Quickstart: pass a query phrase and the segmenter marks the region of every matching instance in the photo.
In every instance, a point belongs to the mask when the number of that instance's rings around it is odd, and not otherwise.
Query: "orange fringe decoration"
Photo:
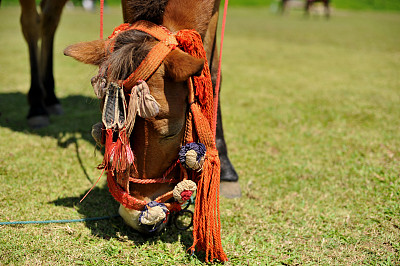
[[[116,179],[118,184],[127,191],[129,191],[129,178],[130,174],[134,172],[136,168],[134,164],[134,155],[130,146],[129,140],[126,135],[126,129],[125,127],[118,132],[116,132],[118,135],[117,141],[113,142],[113,137],[114,133],[113,129],[106,129],[106,135],[105,152],[103,162],[101,167],[103,167],[111,173],[116,172]]]
[[[199,77],[193,77],[194,92],[200,102],[191,103],[191,114],[194,122],[189,125],[190,128],[194,124],[199,142],[203,143],[207,149],[205,162],[197,182],[197,190],[193,223],[193,244],[190,249],[193,254],[195,247],[197,246],[206,253],[206,262],[212,262],[215,258],[222,262],[227,261],[228,259],[222,248],[221,239],[221,228],[219,202],[220,172],[220,162],[214,136],[211,129],[211,125],[213,121],[213,92],[210,71],[206,61],[203,71]],[[203,45],[200,35],[196,32],[192,30],[181,30],[176,35],[179,46],[182,50],[197,58],[202,58],[207,61],[206,54]],[[193,130],[189,128],[189,132]]]
[[[197,134],[199,138],[199,142],[203,143],[207,147],[206,157],[200,177],[197,183],[197,190],[195,206],[195,211],[193,221],[193,246],[190,248],[193,253],[196,245],[206,252],[206,261],[208,262],[217,259],[223,262],[229,260],[223,250],[221,242],[221,228],[219,202],[220,172],[220,162],[214,139],[209,122],[202,112],[198,104],[193,104],[191,109]]]

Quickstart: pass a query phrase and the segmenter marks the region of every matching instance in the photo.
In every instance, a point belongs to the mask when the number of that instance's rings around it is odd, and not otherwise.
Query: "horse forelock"
[[[102,66],[103,71],[107,71],[107,78],[110,81],[124,80],[136,69],[146,56],[154,45],[156,41],[155,38],[146,33],[140,31],[134,30],[129,30],[119,34],[116,38],[114,45],[113,52],[109,54],[107,58],[104,62]]]

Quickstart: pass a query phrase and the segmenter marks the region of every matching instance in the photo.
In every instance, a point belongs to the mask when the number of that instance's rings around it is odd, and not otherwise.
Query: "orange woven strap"
[[[167,46],[164,42],[159,42],[154,46],[145,58],[132,74],[128,78],[122,82],[123,87],[125,91],[131,91],[132,87],[136,85],[138,80],[146,80],[156,71],[163,61],[167,55],[171,52],[172,48],[171,46]]]
[[[120,33],[124,31],[129,30],[129,29],[131,26],[132,25],[128,23],[124,23],[115,28],[111,35],[107,38],[110,39],[111,39],[115,37]]]
[[[160,41],[161,41],[165,42],[168,46],[172,44],[177,45],[176,39],[173,35],[168,29],[163,26],[158,25],[148,21],[141,20],[134,23],[129,27],[129,30],[138,30],[147,33]]]
[[[127,30],[138,30],[147,33],[152,36],[161,41],[155,45],[141,63],[136,69],[127,79],[122,82],[123,86],[126,90],[130,90],[136,84],[138,80],[147,80],[158,68],[161,64],[165,58],[178,44],[176,39],[172,33],[169,30],[162,26],[157,25],[148,21],[138,21],[131,25]]]
[[[156,38],[159,42],[151,50],[146,57],[131,75],[125,80],[120,82],[126,91],[128,91],[136,84],[138,80],[147,80],[158,68],[169,53],[177,47],[178,43],[174,35],[166,28],[148,21],[138,21],[132,24],[125,23],[120,25],[114,29],[113,33],[109,36],[105,46],[106,48],[106,55],[113,52],[116,39],[115,37],[122,32],[129,30],[136,30],[144,32]]]

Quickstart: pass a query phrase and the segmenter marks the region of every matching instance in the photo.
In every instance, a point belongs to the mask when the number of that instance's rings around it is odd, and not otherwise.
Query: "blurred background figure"
[[[282,14],[286,13],[289,9],[294,8],[304,8],[304,15],[309,16],[313,9],[318,13],[323,13],[324,13],[327,18],[331,17],[330,16],[330,0],[307,0],[303,1],[299,0],[280,0],[278,4],[278,11]],[[319,6],[314,5],[317,3],[321,3],[323,6],[323,10],[324,11],[320,12],[318,8]]]
[[[95,5],[94,0],[83,0],[82,3],[83,8],[88,11],[94,11],[95,9]]]
[[[69,0],[66,5],[69,8],[80,7],[81,5],[84,9],[84,10],[92,12],[96,11],[96,6],[99,5],[99,0]],[[107,1],[104,1],[104,6],[107,6]]]

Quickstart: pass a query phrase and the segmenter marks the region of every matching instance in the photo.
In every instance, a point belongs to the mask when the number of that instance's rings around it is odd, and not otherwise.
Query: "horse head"
[[[205,18],[196,21],[193,11],[200,10],[201,6],[196,4],[194,9],[185,13],[175,5],[180,1],[171,1],[166,5],[162,26],[146,20],[130,21],[117,27],[107,40],[98,40],[71,45],[65,49],[64,53],[82,62],[99,66],[99,73],[91,80],[96,94],[101,99],[103,144],[105,145],[105,156],[102,166],[107,172],[108,185],[112,194],[121,204],[119,212],[126,222],[136,230],[146,233],[159,231],[164,228],[168,213],[179,211],[183,203],[187,201],[198,186],[196,201],[194,232],[194,243],[192,249],[197,245],[207,252],[211,258],[226,259],[221,247],[219,234],[220,228],[218,208],[219,174],[220,164],[214,138],[210,128],[213,105],[213,92],[210,73],[206,60],[206,55],[202,42],[214,5],[209,3]],[[211,242],[206,235],[210,233],[214,234]],[[191,1],[182,1],[185,3],[189,5]],[[197,30],[185,30],[190,27]]]
[[[136,170],[134,174],[136,178],[151,179],[161,178],[169,167],[176,161],[182,141],[185,128],[186,114],[188,110],[188,97],[189,91],[187,82],[189,77],[200,74],[204,65],[204,60],[192,56],[179,49],[173,49],[165,58],[155,71],[145,82],[158,107],[158,114],[153,117],[143,118],[137,115],[130,136],[130,146],[135,156],[135,162]],[[66,48],[65,54],[85,63],[92,64],[99,66],[99,74],[91,80],[98,96],[102,99],[101,110],[104,106],[105,90],[110,84],[117,84],[122,80],[126,80],[137,68],[147,55],[155,46],[158,42],[155,38],[146,33],[136,30],[127,30],[117,35],[112,43],[112,50],[108,41],[100,40],[76,44]],[[130,188],[130,194],[140,200],[151,201],[163,194],[173,189],[174,184],[166,183],[159,184],[138,184]],[[133,218],[128,220],[130,225],[141,232],[148,230],[144,227],[139,225],[138,219]],[[178,175],[179,167],[169,174],[167,178]],[[106,78],[106,83],[101,87],[99,79]],[[135,210],[129,212],[134,213],[138,216],[140,212]]]

